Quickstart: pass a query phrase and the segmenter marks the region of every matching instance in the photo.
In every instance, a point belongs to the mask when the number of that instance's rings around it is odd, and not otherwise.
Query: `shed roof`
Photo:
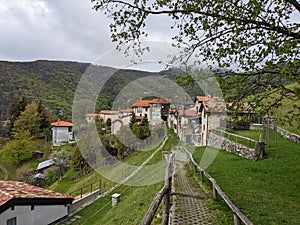
[[[55,163],[54,159],[50,159],[45,161],[44,161],[38,164],[37,170],[40,170],[51,166],[55,164]]]

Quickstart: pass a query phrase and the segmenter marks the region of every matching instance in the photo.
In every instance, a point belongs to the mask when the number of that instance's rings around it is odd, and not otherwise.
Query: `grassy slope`
[[[293,100],[283,96],[281,104],[282,103],[278,108],[272,110],[271,113],[276,119],[277,124],[281,127],[289,131],[300,135],[300,118],[294,118],[290,124],[290,118],[287,118],[286,114],[287,115],[291,115],[290,110],[294,113],[298,113],[297,117],[298,115],[299,117],[299,109],[293,108],[294,103],[295,104],[299,106],[300,106],[300,100],[296,101]],[[275,99],[277,99],[279,95],[278,92],[275,92],[269,96],[264,102],[264,104],[268,104],[272,103]],[[293,83],[286,86],[286,87],[290,89],[294,89],[297,85],[297,84]],[[299,83],[298,86],[300,86],[300,84]]]
[[[139,224],[147,210],[157,192],[162,188],[163,183],[162,182],[151,185],[139,186],[135,186],[131,188],[129,186],[123,185],[115,190],[114,193],[121,193],[121,201],[116,207],[112,208],[111,203],[111,195],[101,198],[94,203],[80,211],[80,212],[75,215],[79,215],[84,218],[78,220],[71,224],[78,224],[82,225],[87,224],[91,225],[114,224]],[[153,164],[157,163],[161,161],[161,151],[159,151],[152,160],[150,160],[149,164]],[[144,158],[145,154],[151,152],[141,152],[131,157],[130,160],[131,161],[135,158],[139,161],[140,158]],[[139,174],[135,175],[139,177]]]
[[[300,146],[284,139],[272,132],[270,146],[266,148],[267,158],[256,162],[242,158],[224,151],[220,151],[213,163],[207,169],[211,176],[215,178],[220,186],[239,208],[256,224],[268,225],[269,224],[300,224],[300,203],[300,182],[299,178],[300,164]],[[240,131],[239,134],[253,138],[258,137],[261,131]],[[204,149],[199,147],[193,156],[200,162]]]

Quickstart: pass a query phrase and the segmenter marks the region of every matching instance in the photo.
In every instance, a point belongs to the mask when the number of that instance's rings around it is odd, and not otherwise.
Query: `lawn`
[[[271,134],[270,146],[266,146],[267,159],[256,161],[248,160],[221,150],[211,165],[207,168],[207,172],[213,177],[238,208],[253,221],[254,224],[260,224],[264,225],[273,224],[300,224],[300,181],[299,177],[300,173],[300,146],[284,139],[273,132]],[[255,139],[260,135],[261,131],[238,131],[237,134],[246,136]],[[203,153],[205,148],[197,148],[193,155],[196,161],[200,162]]]
[[[74,224],[86,225],[125,224],[139,224],[142,220],[155,196],[163,186],[163,181],[158,181],[158,183],[147,185],[142,185],[145,181],[145,176],[147,180],[148,184],[153,183],[156,181],[152,176],[163,173],[156,170],[154,174],[148,169],[157,164],[164,162],[161,156],[161,151],[159,151],[142,170],[137,173],[128,183],[139,185],[137,182],[141,182],[139,186],[135,186],[123,185],[118,188],[108,195],[98,200],[82,210],[67,220],[68,221],[73,220],[78,216],[83,217],[71,223]],[[111,201],[111,194],[120,192],[121,196],[121,202],[116,206],[112,208]],[[134,157],[139,162],[141,158],[145,158],[145,154],[149,154],[149,152],[144,152],[144,151],[130,157],[130,162],[134,161]],[[159,219],[155,218],[154,223],[160,224]],[[157,167],[164,172],[164,168],[157,166]],[[153,178],[152,182],[149,181]],[[65,220],[62,224],[66,222]]]

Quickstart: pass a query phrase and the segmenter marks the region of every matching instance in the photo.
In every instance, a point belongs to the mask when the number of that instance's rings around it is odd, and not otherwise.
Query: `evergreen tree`
[[[21,112],[22,112],[26,109],[25,108],[29,103],[29,101],[24,97],[20,98],[22,99],[13,98],[11,103],[7,110],[8,112],[8,121],[9,119],[8,130],[9,134],[11,134],[12,130],[13,129],[15,120],[20,116]]]
[[[129,125],[130,129],[132,129],[134,124],[136,123],[136,118],[135,113],[132,113],[132,115],[130,119]]]

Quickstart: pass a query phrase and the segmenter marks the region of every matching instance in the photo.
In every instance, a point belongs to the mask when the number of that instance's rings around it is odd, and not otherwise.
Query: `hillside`
[[[92,65],[87,63],[64,61],[53,61],[40,60],[32,62],[16,62],[0,61],[0,91],[1,95],[0,102],[0,111],[1,117],[0,119],[3,123],[7,118],[7,109],[13,98],[20,98],[24,96],[29,100],[40,100],[45,105],[52,110],[53,114],[58,118],[62,120],[71,120],[72,114],[72,106],[75,91],[80,80],[87,70],[97,75],[98,82],[102,82],[100,77],[111,71],[115,71],[111,77],[107,80],[98,97],[97,102],[96,111],[103,109],[110,109],[115,98],[124,87],[132,81],[141,78],[151,76],[166,77],[171,80],[175,81],[179,71],[175,70],[163,71],[159,73],[152,73],[143,71],[127,70],[115,70],[112,68]],[[192,96],[203,94],[199,87],[195,86],[193,87],[185,87],[186,92]],[[86,90],[98,88],[93,82],[89,82]]]

